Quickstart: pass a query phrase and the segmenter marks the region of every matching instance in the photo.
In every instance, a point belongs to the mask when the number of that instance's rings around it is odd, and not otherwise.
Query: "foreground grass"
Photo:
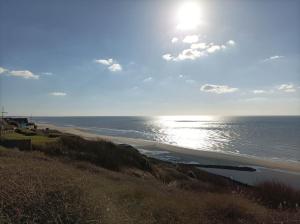
[[[0,223],[192,223],[204,223],[208,224],[227,223],[273,223],[278,220],[284,223],[298,223],[290,220],[300,220],[300,215],[297,209],[283,208],[277,209],[276,205],[277,201],[287,200],[293,208],[300,193],[287,188],[283,191],[279,188],[262,186],[258,188],[250,188],[241,186],[228,180],[190,167],[178,166],[149,159],[141,155],[132,148],[124,146],[120,147],[105,141],[88,141],[75,136],[65,136],[54,142],[44,145],[35,146],[36,151],[24,152],[0,147]],[[262,197],[272,188],[271,193],[266,198]]]
[[[205,220],[209,223],[230,223],[235,220],[239,223],[255,223],[265,219],[266,209],[236,195],[205,193],[198,194],[178,189],[174,187],[162,184],[151,177],[140,178],[125,174],[114,172],[85,163],[80,162],[68,165],[39,153],[10,152],[6,150],[1,150],[0,157],[1,166],[0,173],[0,194],[1,206],[0,211],[1,223],[125,223],[199,223],[199,220]],[[219,213],[225,211],[229,209],[227,213]]]

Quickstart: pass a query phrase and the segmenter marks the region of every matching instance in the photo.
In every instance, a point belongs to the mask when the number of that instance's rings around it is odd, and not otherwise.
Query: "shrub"
[[[113,170],[119,170],[126,167],[132,167],[140,169],[146,171],[150,171],[151,167],[146,157],[141,154],[134,148],[130,146],[126,145],[117,145],[111,142],[103,140],[87,140],[82,138],[78,136],[68,135],[62,135],[58,141],[53,143],[42,146],[34,146],[34,149],[37,150],[43,151],[48,154],[54,156],[63,156],[69,159],[73,159],[81,161],[88,161],[94,164]]]
[[[16,129],[15,132],[21,134],[25,135],[26,136],[32,136],[36,135],[36,132],[28,129]]]
[[[300,191],[296,190],[291,187],[279,182],[270,181],[268,182],[264,182],[260,183],[257,185],[254,193],[256,198],[262,202],[260,203],[262,203],[271,208],[281,208],[285,209],[288,208],[295,209],[298,204],[299,207],[300,203]]]

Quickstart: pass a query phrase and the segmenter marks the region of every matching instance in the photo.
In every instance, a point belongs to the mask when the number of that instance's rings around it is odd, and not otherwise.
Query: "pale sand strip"
[[[230,165],[243,165],[263,167],[271,169],[276,169],[288,171],[298,173],[300,174],[300,163],[296,162],[291,162],[270,160],[233,154],[227,154],[219,152],[215,152],[195,150],[189,149],[182,147],[160,143],[155,142],[146,140],[129,138],[121,137],[116,137],[100,135],[88,132],[83,129],[81,129],[70,127],[63,127],[50,124],[38,124],[38,128],[44,128],[55,129],[62,132],[78,135],[85,138],[94,139],[100,138],[109,140],[116,143],[122,144],[128,144],[140,148],[148,150],[166,151],[171,152],[178,154],[182,156],[191,156],[199,158],[210,161],[209,164],[213,162],[220,164],[223,162]]]

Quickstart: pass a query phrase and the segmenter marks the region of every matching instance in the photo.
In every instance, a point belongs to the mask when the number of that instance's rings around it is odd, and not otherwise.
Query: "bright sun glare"
[[[179,8],[177,16],[178,22],[177,28],[181,30],[186,30],[195,29],[199,24],[200,26],[201,18],[201,11],[199,5],[195,2],[187,2],[182,5]]]

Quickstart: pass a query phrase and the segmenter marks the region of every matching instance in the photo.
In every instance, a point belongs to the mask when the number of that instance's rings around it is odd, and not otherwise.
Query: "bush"
[[[26,136],[32,136],[36,135],[36,132],[28,129],[16,129],[15,132],[21,134],[25,135]]]
[[[293,188],[282,183],[272,181],[270,182],[264,182],[257,185],[255,191],[255,197],[268,207],[273,208],[294,209],[298,206],[300,205],[300,191],[298,190],[293,189]]]
[[[146,157],[141,154],[134,148],[130,146],[126,145],[117,145],[111,142],[103,140],[86,140],[78,136],[68,135],[62,135],[58,141],[42,146],[34,146],[34,149],[37,150],[43,151],[48,154],[54,156],[63,156],[69,159],[73,159],[81,161],[88,161],[94,164],[113,170],[119,170],[126,167],[131,168],[137,168],[146,171],[150,171],[151,167]]]

